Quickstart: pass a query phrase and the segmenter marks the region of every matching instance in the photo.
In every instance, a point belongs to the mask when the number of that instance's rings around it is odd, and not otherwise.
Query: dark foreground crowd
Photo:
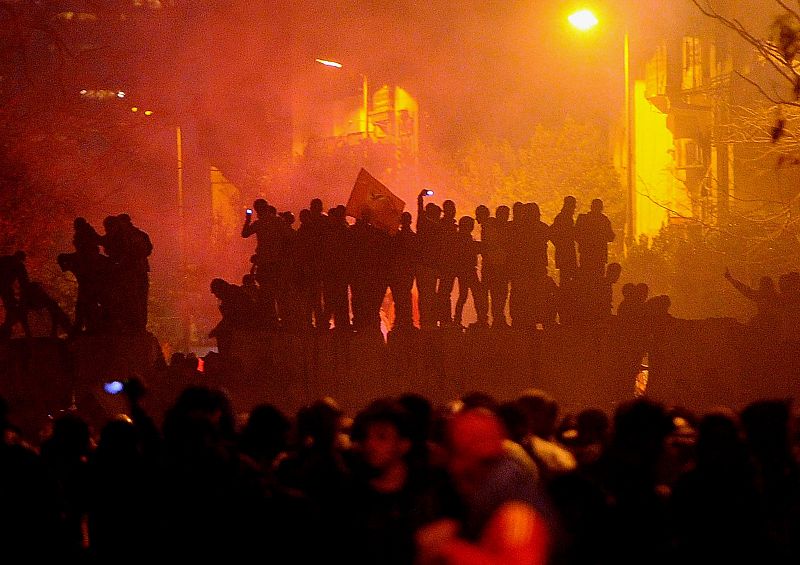
[[[328,398],[301,409],[292,420],[270,405],[256,406],[238,426],[224,393],[204,387],[186,388],[158,427],[142,406],[143,385],[135,380],[125,383],[128,411],[106,424],[97,437],[76,412],[57,417],[37,447],[29,446],[18,436],[5,405],[0,405],[0,558],[5,563],[144,563],[234,563],[240,560],[261,563],[442,564],[797,563],[800,556],[800,478],[797,459],[800,445],[789,403],[768,401],[752,404],[738,414],[724,409],[701,416],[641,399],[619,406],[612,418],[596,408],[561,417],[557,403],[542,391],[528,390],[515,400],[502,403],[476,392],[435,410],[425,398],[412,394],[374,401],[351,420]]]

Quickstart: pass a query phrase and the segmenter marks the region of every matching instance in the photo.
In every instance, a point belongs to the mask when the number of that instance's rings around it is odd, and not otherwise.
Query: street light
[[[362,79],[362,104],[363,118],[362,122],[363,132],[363,138],[367,139],[369,136],[368,98],[368,80],[365,74],[359,73]],[[324,66],[338,69],[342,69],[343,65],[340,63],[335,61],[317,58],[315,61]]]
[[[635,225],[635,186],[634,163],[633,135],[633,114],[631,106],[632,102],[630,82],[630,63],[629,34],[626,27],[623,40],[624,103],[625,125],[625,160],[627,192],[626,205],[626,243],[630,244],[634,242],[636,230]],[[569,15],[567,19],[573,27],[583,32],[591,30],[599,24],[599,20],[590,9],[582,9]]]
[[[576,12],[568,16],[568,20],[572,26],[582,31],[587,31],[595,27],[600,22],[591,10],[584,9]]]

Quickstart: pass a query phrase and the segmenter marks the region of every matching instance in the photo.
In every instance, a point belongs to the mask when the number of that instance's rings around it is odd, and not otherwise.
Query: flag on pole
[[[359,173],[346,206],[347,214],[352,217],[357,218],[362,217],[365,211],[369,214],[370,222],[375,226],[393,234],[399,228],[401,215],[405,206],[405,202],[395,195],[384,185],[362,168]]]

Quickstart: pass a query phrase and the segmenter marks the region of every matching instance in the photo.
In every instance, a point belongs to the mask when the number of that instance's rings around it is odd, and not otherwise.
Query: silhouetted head
[[[107,216],[103,219],[103,225],[105,233],[108,234],[113,232],[119,224],[119,217],[111,215]]]
[[[403,228],[407,229],[411,227],[412,221],[412,214],[406,211],[401,214],[400,220],[400,224]]]
[[[253,209],[259,216],[266,215],[269,205],[267,201],[263,198],[259,198],[254,201],[253,205]]]
[[[202,386],[190,386],[181,393],[173,406],[166,413],[164,423],[164,436],[170,444],[182,444],[202,449],[210,447],[216,442],[234,440],[234,419],[229,399],[224,392]]]
[[[425,214],[428,219],[433,221],[437,221],[441,219],[442,213],[441,208],[437,205],[433,203],[428,203],[425,207]]]
[[[242,278],[242,286],[257,287],[256,275],[247,273]]]
[[[500,222],[508,222],[510,215],[510,207],[503,205],[496,207],[495,215],[496,219]]]
[[[464,233],[471,234],[474,229],[475,225],[475,221],[472,217],[468,216],[462,216],[459,221],[459,232]]]
[[[563,202],[563,210],[573,212],[577,209],[577,199],[573,196],[569,195],[564,197]]]
[[[545,439],[550,438],[555,430],[556,422],[558,418],[558,404],[551,396],[542,390],[534,389],[530,389],[522,393],[518,400],[518,405],[522,411],[526,418],[529,433]]]
[[[323,210],[323,203],[321,199],[317,198],[311,200],[309,209],[313,216],[318,216],[322,214]]]
[[[394,400],[384,399],[374,401],[364,410],[357,415],[354,421],[352,435],[353,439],[360,444],[362,454],[366,463],[374,470],[383,471],[393,464],[403,460],[411,449],[412,442],[410,417],[405,408]]]
[[[456,207],[453,201],[448,199],[444,201],[442,206],[443,214],[444,218],[448,220],[454,219],[456,215]]]
[[[672,430],[672,422],[662,405],[647,399],[639,399],[621,405],[617,410],[614,417],[614,431],[613,444],[618,452],[630,454],[649,466],[655,465],[662,451],[666,437]]]
[[[448,424],[446,436],[448,452],[448,469],[458,490],[465,496],[473,495],[484,483],[494,463],[504,455],[503,444],[506,434],[503,423],[493,412],[480,408],[461,411],[455,415]]]
[[[284,222],[289,226],[293,225],[295,218],[294,214],[290,211],[284,211],[286,212],[281,212],[279,215]]]
[[[647,310],[651,316],[658,318],[669,316],[669,309],[671,306],[671,299],[666,295],[658,295],[648,300],[646,303]]]
[[[541,220],[541,211],[539,205],[536,203],[530,203],[526,205],[527,210],[529,210],[531,219],[537,222]]]
[[[765,400],[755,402],[747,406],[741,413],[741,420],[746,436],[747,442],[755,456],[762,461],[768,460],[772,464],[785,463],[791,457],[789,449],[789,427],[791,411],[790,402],[781,400]]]
[[[130,215],[126,213],[122,213],[117,216],[117,218],[120,224],[128,226],[132,225],[132,221]]]
[[[135,460],[139,455],[139,443],[138,432],[130,418],[126,416],[122,415],[109,422],[103,427],[96,452],[96,459],[100,462],[112,460],[117,461]]]
[[[603,201],[600,199],[593,199],[590,206],[590,210],[595,213],[599,213],[603,211],[604,207]]]
[[[462,396],[460,400],[461,404],[461,410],[467,410],[477,408],[484,408],[493,412],[497,411],[499,407],[499,403],[496,398],[487,393],[480,391],[472,391]]]
[[[226,292],[230,284],[226,281],[220,278],[215,278],[210,282],[210,287],[211,293],[217,297],[217,298],[221,298]]]
[[[87,227],[89,225],[87,220],[85,218],[81,217],[76,217],[73,222],[73,227],[75,231],[78,231],[82,229]]]
[[[299,214],[299,218],[301,225],[306,224],[310,221],[311,217],[311,212],[307,209],[302,209]]]
[[[527,435],[528,431],[527,420],[525,414],[520,407],[517,401],[507,401],[500,405],[497,413],[503,423],[505,429],[509,438],[516,443],[522,443]]]
[[[516,223],[524,219],[527,215],[528,210],[527,210],[522,202],[515,202],[512,206],[513,219]]]
[[[621,292],[624,298],[629,300],[633,298],[636,293],[636,285],[633,283],[625,283],[622,287]]]
[[[341,430],[341,420],[342,414],[341,409],[328,399],[322,399],[309,406],[302,408],[297,414],[297,430],[300,441],[305,445],[321,450],[329,450],[334,448],[338,435]]]
[[[328,216],[336,220],[342,220],[345,216],[345,210],[341,207],[337,206],[329,209]]]
[[[262,404],[257,406],[251,411],[246,424],[241,433],[241,444],[244,452],[258,459],[270,462],[279,454],[286,449],[288,442],[288,435],[291,428],[290,420],[279,410],[270,404]]]
[[[57,418],[54,423],[52,436],[48,441],[48,452],[56,457],[75,460],[88,455],[90,450],[90,432],[88,424],[79,415],[72,413],[66,413]]]
[[[475,214],[475,218],[478,224],[482,224],[488,220],[490,216],[490,211],[488,207],[484,205],[480,205],[476,207]]]
[[[613,284],[619,281],[622,272],[622,268],[620,264],[616,262],[608,264],[606,271],[606,279],[608,283]]]
[[[738,421],[734,413],[726,411],[715,411],[703,417],[698,426],[698,436],[696,448],[698,466],[712,465],[718,467],[727,467],[732,464],[740,464],[745,463],[747,455],[743,435],[740,429]]]
[[[268,205],[265,210],[265,214],[269,217],[275,217],[277,214],[277,210],[274,206],[270,205]]]

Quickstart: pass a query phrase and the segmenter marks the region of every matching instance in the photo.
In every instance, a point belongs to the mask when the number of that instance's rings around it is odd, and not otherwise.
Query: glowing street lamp
[[[573,27],[582,31],[587,31],[598,25],[599,21],[598,19],[592,11],[587,9],[582,9],[568,16],[568,20]]]
[[[337,68],[342,68],[343,64],[333,61],[327,60],[316,58],[318,59],[315,59],[316,62],[322,64],[322,65]]]
[[[635,240],[635,188],[634,165],[632,110],[631,105],[632,101],[630,83],[630,63],[629,34],[626,28],[624,33],[623,42],[624,105],[625,125],[626,182],[627,186],[626,209],[626,235],[629,244]],[[583,9],[569,15],[567,19],[573,27],[583,32],[591,30],[599,24],[599,20],[591,10]]]
[[[363,119],[362,123],[363,129],[363,136],[366,140],[369,136],[369,127],[368,104],[368,80],[366,75],[359,73],[362,79],[362,91]],[[315,61],[322,65],[338,69],[342,69],[343,65],[339,62],[317,58]]]

